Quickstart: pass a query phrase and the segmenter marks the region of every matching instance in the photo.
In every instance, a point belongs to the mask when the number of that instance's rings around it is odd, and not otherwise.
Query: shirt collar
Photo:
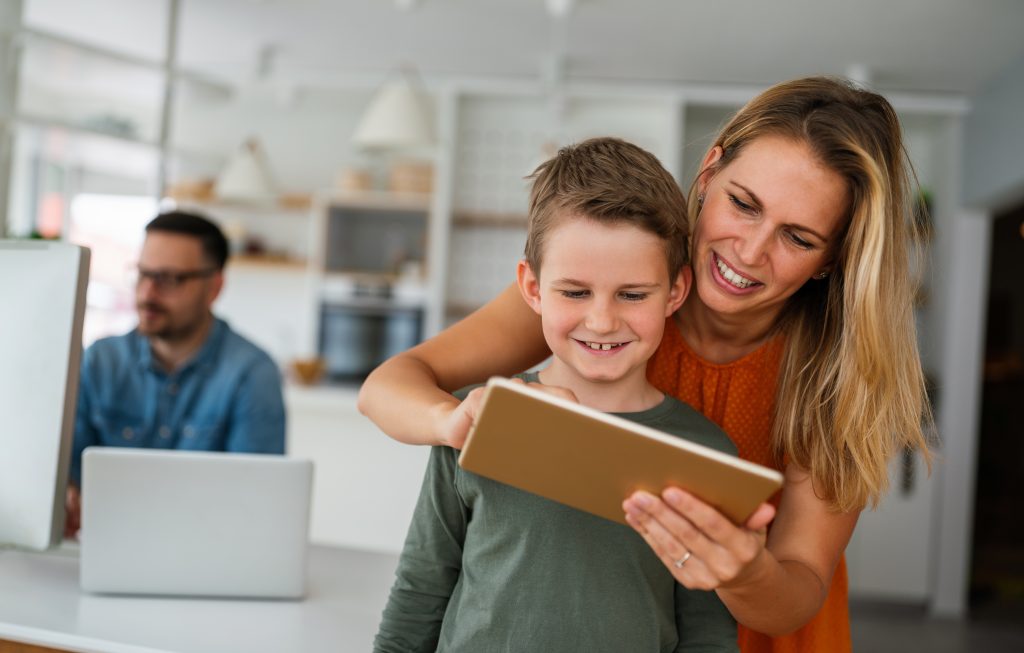
[[[210,330],[204,343],[195,355],[173,374],[181,374],[193,368],[200,369],[211,366],[223,341],[226,328],[226,323],[215,315]],[[138,332],[137,328],[130,333],[133,339],[139,365],[142,370],[166,375],[165,371],[155,362],[148,338]]]

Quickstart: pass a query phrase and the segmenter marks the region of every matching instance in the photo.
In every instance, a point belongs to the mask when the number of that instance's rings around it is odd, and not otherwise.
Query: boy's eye
[[[561,290],[560,292],[564,297],[572,299],[577,299],[586,297],[588,294],[588,290]]]
[[[622,298],[628,301],[641,301],[647,298],[648,294],[643,292],[632,292],[627,291],[620,293]]]
[[[745,202],[741,200],[734,194],[729,194],[729,198],[730,202],[740,210],[747,213],[754,213],[756,210],[754,206]]]

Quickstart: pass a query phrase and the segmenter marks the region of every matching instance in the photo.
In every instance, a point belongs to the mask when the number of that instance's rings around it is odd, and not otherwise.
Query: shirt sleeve
[[[446,608],[459,578],[462,565],[462,555],[469,515],[468,507],[462,502],[455,485],[456,459],[457,452],[447,447],[433,447],[418,501],[399,562],[395,579],[374,644],[374,652],[382,653],[436,650]]]
[[[232,452],[282,454],[285,450],[285,412],[282,390],[281,375],[275,363],[268,357],[263,357],[254,364],[245,376],[234,397],[229,428],[226,438],[226,450]]]
[[[691,590],[676,582],[675,589],[676,619],[678,638],[677,653],[739,653],[737,628],[735,620],[714,591]]]
[[[77,402],[74,426],[72,455],[69,479],[75,486],[81,487],[82,454],[86,447],[100,444],[99,434],[92,421],[93,401],[92,393],[94,389],[90,381],[90,372],[94,355],[93,350],[87,350],[83,356],[80,368]]]

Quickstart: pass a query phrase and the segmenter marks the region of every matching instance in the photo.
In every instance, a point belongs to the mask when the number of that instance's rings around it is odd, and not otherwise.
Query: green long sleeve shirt
[[[735,622],[714,592],[689,590],[678,584],[641,537],[630,528],[463,470],[457,464],[458,450],[434,446],[374,648],[378,652],[435,651],[481,653],[502,651],[549,652],[737,651]],[[685,404],[667,396],[658,407],[619,416],[733,454],[736,448],[719,428]]]

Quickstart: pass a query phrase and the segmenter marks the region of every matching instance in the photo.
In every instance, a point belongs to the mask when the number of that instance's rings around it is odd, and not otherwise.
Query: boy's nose
[[[609,333],[615,331],[618,327],[618,320],[613,308],[606,303],[600,302],[594,305],[587,315],[586,326],[589,330],[595,333]]]

